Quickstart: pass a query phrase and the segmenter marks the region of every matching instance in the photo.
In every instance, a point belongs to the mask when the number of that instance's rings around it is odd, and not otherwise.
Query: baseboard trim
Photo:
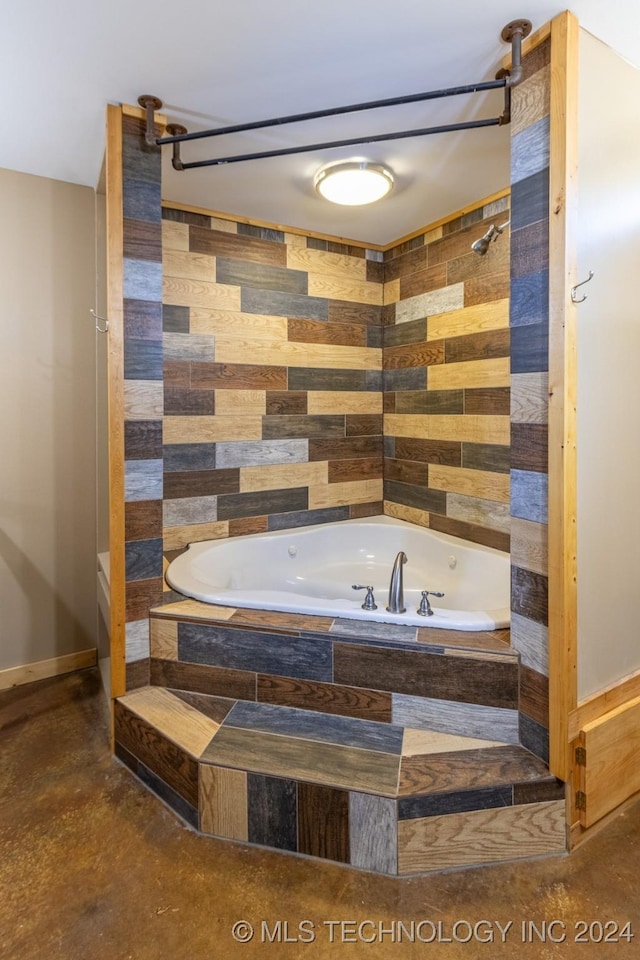
[[[97,661],[97,650],[93,648],[73,653],[11,668],[0,670],[0,691],[20,685],[53,677],[95,665]]]

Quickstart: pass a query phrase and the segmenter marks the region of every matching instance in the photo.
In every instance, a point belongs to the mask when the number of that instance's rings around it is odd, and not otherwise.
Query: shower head
[[[485,255],[489,248],[491,242],[496,240],[499,236],[509,224],[510,220],[500,225],[491,224],[484,236],[474,242],[471,246],[472,251],[477,253],[480,255]]]

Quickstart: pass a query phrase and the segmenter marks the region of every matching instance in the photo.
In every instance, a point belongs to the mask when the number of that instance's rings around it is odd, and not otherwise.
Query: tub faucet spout
[[[403,613],[407,610],[404,605],[403,584],[403,564],[407,562],[407,556],[403,551],[399,551],[395,559],[390,580],[388,604],[386,610],[391,613]]]

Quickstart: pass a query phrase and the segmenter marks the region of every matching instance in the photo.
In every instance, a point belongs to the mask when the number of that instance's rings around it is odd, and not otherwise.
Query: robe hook
[[[90,313],[96,321],[95,325],[97,330],[102,333],[107,333],[109,329],[109,323],[108,319],[99,316],[94,310],[95,309],[90,309]],[[100,326],[101,322],[104,326]]]
[[[586,284],[593,278],[594,274],[592,270],[589,270],[589,274],[586,280],[582,281],[574,286],[571,290],[571,299],[573,303],[580,303],[584,302],[587,298],[586,294],[578,299],[576,296],[576,292],[578,288]]]

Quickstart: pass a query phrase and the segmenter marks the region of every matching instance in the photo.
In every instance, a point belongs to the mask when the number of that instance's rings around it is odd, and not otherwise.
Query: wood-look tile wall
[[[483,235],[491,223],[500,225],[509,219],[509,201],[507,197],[479,207],[386,252],[384,266],[385,293],[384,320],[384,509],[387,514],[422,524],[446,533],[503,550],[509,550],[510,391],[509,280],[509,230],[482,257],[471,251],[471,243]]]
[[[511,519],[512,597],[511,642],[522,658],[519,710],[521,744],[546,761],[548,757],[548,605],[547,510],[548,464],[547,455],[549,319],[548,292],[550,109],[550,39],[524,57],[525,80],[512,91],[511,160],[512,233],[510,326],[511,330]]]
[[[163,212],[164,481],[163,532],[165,551],[179,550],[191,542],[382,513],[382,264],[376,252],[166,208]]]
[[[148,668],[144,677],[144,663],[149,654],[148,609],[161,601],[163,586],[162,502],[163,492],[162,468],[163,458],[162,421],[163,411],[162,274],[161,173],[160,148],[148,146],[144,139],[144,123],[140,120],[123,114],[123,265],[124,297],[123,308],[124,378],[125,510],[126,652],[128,685],[148,682]]]

